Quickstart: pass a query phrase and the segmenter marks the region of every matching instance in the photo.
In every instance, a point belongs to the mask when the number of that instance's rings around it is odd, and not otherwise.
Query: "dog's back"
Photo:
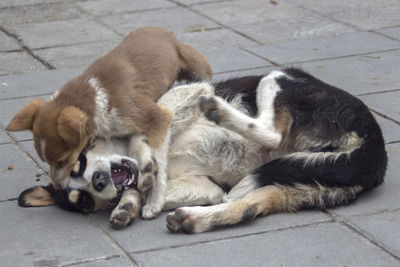
[[[284,204],[286,210],[297,210],[303,208],[324,208],[347,204],[355,200],[362,191],[371,189],[382,183],[387,165],[387,157],[382,133],[378,124],[368,109],[361,101],[342,90],[329,85],[298,69],[289,68],[282,71],[284,75],[274,78],[280,89],[274,101],[275,125],[282,132],[282,140],[278,149],[271,153],[272,160],[254,171],[247,178],[247,183],[243,182],[229,193],[228,199],[236,199],[257,188],[275,185],[281,186],[287,190],[286,194],[298,196],[297,201],[291,200]],[[263,77],[256,77],[259,81]]]
[[[298,183],[305,184],[317,184],[333,187],[360,185],[363,189],[370,189],[382,183],[387,162],[387,158],[382,134],[379,126],[368,109],[361,101],[342,90],[329,85],[298,69],[285,69],[286,76],[276,79],[282,90],[275,100],[275,109],[280,110],[284,109],[292,119],[289,130],[283,138],[281,149],[295,151],[271,162],[255,172],[260,174],[268,173],[268,179],[259,178],[260,185],[264,185],[276,183],[290,185]]]

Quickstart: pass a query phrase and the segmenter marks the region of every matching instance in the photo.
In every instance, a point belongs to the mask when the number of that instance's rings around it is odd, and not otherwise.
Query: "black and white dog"
[[[157,178],[152,188],[146,193],[140,193],[134,186],[147,178],[142,178],[135,159],[126,157],[127,141],[123,139],[97,140],[80,160],[80,166],[72,173],[68,188],[62,191],[55,191],[51,186],[31,188],[22,193],[19,200],[20,206],[37,206],[56,203],[69,209],[89,212],[117,204],[111,215],[111,224],[116,228],[124,228],[139,212],[144,197],[157,197],[156,205],[151,208],[155,217],[161,210],[176,210],[167,215],[167,228],[173,232],[196,233],[206,231],[218,226],[233,225],[260,215],[311,208],[323,209],[352,203],[363,191],[372,189],[383,182],[387,161],[384,142],[380,128],[366,106],[359,100],[344,91],[327,84],[296,68],[288,68],[278,71],[273,71],[265,76],[250,76],[226,80],[215,84],[197,83],[175,87],[163,96],[158,103],[170,109],[174,115],[167,142],[153,154],[158,164]],[[99,177],[104,184],[101,190],[96,189],[93,185]]]

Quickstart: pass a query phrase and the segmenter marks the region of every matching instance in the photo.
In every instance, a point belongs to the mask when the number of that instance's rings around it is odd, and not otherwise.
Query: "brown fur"
[[[22,193],[21,194],[19,198],[19,204],[20,206],[29,207],[40,207],[54,205],[55,203],[54,198],[46,187],[34,187],[27,190],[26,190]]]
[[[193,48],[180,42],[169,32],[163,28],[153,27],[144,27],[130,33],[116,48],[97,60],[81,75],[66,83],[52,100],[46,101],[39,99],[34,100],[21,110],[8,125],[6,129],[10,131],[32,130],[36,149],[41,158],[57,169],[67,167],[66,176],[69,172],[80,152],[93,137],[97,135],[94,119],[96,106],[95,99],[96,94],[95,90],[89,83],[90,78],[97,78],[101,87],[107,93],[110,109],[115,107],[122,120],[127,132],[147,135],[150,147],[159,147],[163,142],[172,118],[172,113],[154,103],[178,80],[188,78],[193,80],[212,79],[212,70],[206,58]],[[46,140],[46,150],[43,156],[40,149],[40,140]]]
[[[292,125],[293,120],[289,112],[285,106],[283,105],[275,105],[275,115],[274,122],[275,126],[280,134],[282,134],[282,140],[280,144],[280,149],[285,149],[289,144],[290,129]]]

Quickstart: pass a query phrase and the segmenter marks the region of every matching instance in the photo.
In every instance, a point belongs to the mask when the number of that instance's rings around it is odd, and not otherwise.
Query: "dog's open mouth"
[[[114,184],[118,191],[122,191],[137,185],[138,175],[138,169],[134,163],[128,160],[122,160],[121,163],[112,162],[111,165],[111,176]]]

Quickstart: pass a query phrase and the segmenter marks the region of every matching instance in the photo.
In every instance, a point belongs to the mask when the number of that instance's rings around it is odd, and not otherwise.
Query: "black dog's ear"
[[[53,186],[50,184],[46,186],[37,186],[24,190],[20,195],[18,199],[18,205],[22,207],[37,207],[50,206],[55,204],[54,195],[54,190]]]

